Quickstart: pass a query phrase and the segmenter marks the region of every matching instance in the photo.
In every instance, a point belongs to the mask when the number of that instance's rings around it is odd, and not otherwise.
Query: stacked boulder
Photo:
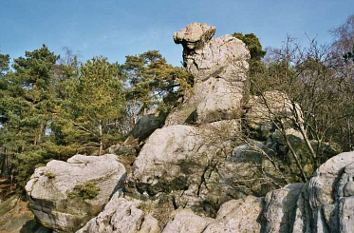
[[[189,97],[167,117],[164,127],[155,131],[147,140],[134,163],[131,180],[136,186],[140,193],[146,192],[149,196],[154,196],[160,193],[166,193],[172,197],[176,206],[192,207],[194,211],[211,216],[215,215],[220,205],[232,197],[237,198],[243,196],[232,187],[229,170],[224,169],[225,160],[232,151],[234,142],[241,134],[241,119],[243,95],[248,68],[249,51],[241,40],[229,35],[214,39],[215,27],[199,23],[194,23],[174,34],[175,42],[183,45],[183,54],[184,66],[194,77],[193,95]]]
[[[215,27],[199,23],[192,23],[185,28],[174,34],[174,39],[177,44],[182,44],[183,48],[183,58],[185,67],[194,77],[193,95],[189,98],[171,114],[167,118],[165,125],[170,125],[183,124],[191,120],[200,123],[214,122],[225,119],[232,119],[239,118],[241,111],[243,95],[249,65],[247,61],[250,57],[250,54],[244,43],[231,35],[226,35],[219,38],[213,39],[212,38],[216,31]]]

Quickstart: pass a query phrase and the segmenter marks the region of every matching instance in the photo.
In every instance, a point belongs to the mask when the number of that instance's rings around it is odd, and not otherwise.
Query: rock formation
[[[26,187],[30,202],[30,207],[40,223],[44,226],[58,232],[99,233],[197,233],[249,232],[272,233],[305,233],[354,232],[354,152],[339,154],[320,166],[308,182],[288,184],[299,181],[299,177],[292,174],[299,174],[298,165],[302,167],[307,176],[312,174],[314,168],[306,164],[312,158],[306,153],[305,140],[302,130],[302,115],[300,107],[289,99],[287,95],[278,91],[269,91],[257,96],[245,98],[249,53],[244,43],[230,35],[213,39],[216,28],[206,24],[194,23],[174,34],[174,41],[183,46],[184,67],[194,76],[194,86],[190,96],[168,116],[163,127],[159,120],[146,118],[139,123],[131,134],[138,139],[133,147],[127,142],[110,147],[109,151],[116,154],[97,157],[77,155],[65,162],[51,161],[44,167],[37,169]],[[285,146],[289,141],[293,144],[292,153],[301,153],[300,164],[296,164],[294,157]],[[336,153],[328,147],[328,158]],[[276,121],[282,121],[282,128],[276,127]],[[310,144],[316,145],[316,141],[310,140]]]
[[[185,232],[196,233],[202,232],[213,220],[214,219],[208,218],[204,218],[197,215],[191,210],[189,209],[179,209],[171,213],[171,221],[167,224],[162,233],[181,233]]]
[[[214,39],[215,28],[206,24],[194,23],[174,34],[174,41],[184,47],[183,57],[186,69],[194,75],[194,85],[191,96],[168,116],[165,123],[165,127],[156,130],[147,140],[134,163],[130,183],[134,183],[140,193],[146,192],[150,197],[162,192],[172,195],[176,206],[192,207],[196,211],[203,212],[207,215],[215,215],[220,204],[232,197],[240,197],[239,193],[233,190],[229,175],[224,170],[225,159],[233,149],[233,141],[240,135],[241,125],[240,115],[241,111],[241,106],[248,67],[249,52],[243,42],[229,35]]]
[[[240,40],[230,35],[226,35],[220,38],[212,39],[216,29],[212,26],[205,24],[193,23],[173,35],[175,42],[183,45],[183,55],[184,65],[189,72],[194,75],[194,84],[193,91],[194,95],[168,116],[165,125],[183,124],[194,116],[195,121],[202,123],[235,118],[240,114],[244,85],[247,76],[248,66],[247,60],[250,56],[249,52],[244,43]]]
[[[250,99],[246,105],[247,111],[245,117],[247,125],[251,130],[258,131],[262,137],[269,137],[270,132],[274,131],[274,126],[273,122],[275,119],[280,117],[286,121],[285,123],[287,127],[293,127],[293,121],[303,123],[303,118],[300,106],[298,104],[294,104],[288,97],[286,94],[279,91],[268,91],[263,93],[259,96],[251,96]]]
[[[44,226],[59,232],[73,232],[81,227],[90,219],[96,215],[101,211],[112,195],[120,186],[124,180],[126,173],[124,166],[117,161],[115,155],[108,154],[99,157],[93,156],[76,155],[72,157],[66,162],[53,160],[44,167],[37,168],[26,186],[26,190],[29,198],[30,207],[39,222]]]
[[[140,201],[135,200],[131,201],[120,197],[120,193],[118,191],[112,198],[109,203],[105,206],[104,210],[96,217],[92,219],[81,229],[76,233],[111,232],[138,233],[159,233],[160,231],[157,220],[149,214],[145,214],[139,207]]]
[[[345,152],[347,153],[342,153],[330,159],[316,170],[313,178],[309,181],[298,200],[293,232],[314,232],[318,233],[335,232],[347,233],[354,232],[354,226],[353,222],[354,212],[354,194],[351,190],[354,174],[354,152]]]

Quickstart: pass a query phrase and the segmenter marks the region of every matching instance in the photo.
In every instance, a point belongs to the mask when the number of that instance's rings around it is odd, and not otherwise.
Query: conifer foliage
[[[105,57],[95,57],[82,64],[78,61],[77,57],[68,52],[69,56],[62,58],[50,51],[44,44],[41,48],[26,52],[24,56],[14,59],[10,69],[10,56],[0,53],[0,173],[13,179],[21,191],[36,167],[41,166],[53,159],[65,160],[77,153],[92,155],[102,155],[107,147],[125,139],[127,134],[134,124],[129,123],[132,113],[137,119],[146,113],[147,109],[157,109],[161,112],[174,104],[188,86],[187,79],[191,77],[182,69],[168,64],[158,51],[149,51],[140,55],[128,56],[125,64],[110,63]]]

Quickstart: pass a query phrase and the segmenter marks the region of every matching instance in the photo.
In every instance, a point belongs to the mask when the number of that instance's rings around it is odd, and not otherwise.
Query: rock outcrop
[[[52,160],[44,167],[37,168],[26,186],[30,207],[36,218],[42,225],[58,232],[73,232],[81,227],[90,219],[100,212],[116,190],[121,187],[126,175],[125,167],[116,160],[116,155],[110,154],[99,156],[94,156],[76,155],[67,160],[67,162]]]
[[[284,120],[284,125],[288,128],[294,127],[294,122],[303,123],[303,118],[301,109],[299,105],[292,102],[286,94],[279,91],[267,91],[258,96],[251,96],[247,104],[246,103],[247,112],[245,116],[246,121],[249,128],[260,133],[262,137],[270,137],[269,132],[274,131],[274,125],[273,121],[280,118]]]
[[[133,165],[132,176],[130,181],[134,183],[140,193],[146,193],[151,196],[161,193],[168,193],[174,196],[175,204],[179,206],[192,207],[203,212],[207,201],[211,207],[207,210],[208,214],[216,213],[219,204],[228,199],[228,196],[232,195],[232,189],[223,185],[228,183],[227,174],[222,175],[217,172],[218,168],[223,167],[227,153],[231,153],[232,148],[230,140],[236,136],[239,132],[240,122],[236,120],[225,120],[198,127],[186,125],[173,125],[156,130],[148,139],[140,152]]]
[[[171,216],[172,219],[166,226],[163,230],[162,233],[182,233],[186,232],[193,233],[199,233],[203,232],[206,227],[214,220],[210,218],[204,218],[197,215],[191,210],[189,209],[179,209],[172,213]]]
[[[149,136],[157,129],[163,126],[164,122],[164,117],[162,116],[158,116],[151,114],[153,115],[147,115],[143,116],[139,119],[134,127],[130,133],[133,137],[142,140],[146,139]]]
[[[222,205],[219,210],[215,221],[208,225],[203,233],[211,233],[234,232],[248,232],[253,233],[260,232],[261,227],[260,220],[260,214],[262,210],[262,200],[263,199],[251,196],[247,196],[247,197],[243,199],[233,200],[227,202]]]
[[[303,187],[303,183],[294,183],[286,186],[280,189],[275,190],[268,193],[265,198],[265,202],[263,214],[263,224],[264,232],[271,233],[286,233],[292,231],[292,225],[295,218],[295,211],[298,198]]]
[[[124,198],[120,197],[120,193],[118,191],[112,198],[101,213],[96,217],[90,220],[84,227],[80,229],[77,233],[111,233],[115,232],[134,233],[159,233],[161,232],[156,219],[149,214],[144,213],[144,211],[139,208],[141,201],[135,200],[128,200]]]
[[[245,98],[249,53],[244,43],[230,35],[213,39],[216,27],[194,22],[174,35],[175,42],[183,46],[184,67],[194,76],[194,86],[190,96],[169,114],[163,126],[159,119],[151,118],[142,119],[125,142],[112,146],[107,150],[117,155],[106,155],[97,157],[77,155],[65,162],[51,161],[44,167],[37,169],[26,187],[32,211],[41,224],[57,232],[104,233],[203,233],[247,232],[272,233],[305,233],[354,232],[354,152],[340,154],[330,159],[317,169],[312,178],[307,183],[297,183],[300,179],[312,175],[314,168],[308,147],[315,147],[319,142],[305,138],[302,115],[299,105],[291,101],[287,95],[278,91],[270,91],[257,96],[250,96],[247,104]],[[328,153],[321,153],[323,160],[333,155],[334,150]]]
[[[203,233],[239,232],[294,233],[323,233],[334,232],[345,233],[354,232],[354,226],[353,222],[354,212],[354,194],[353,190],[354,164],[354,152],[346,152],[338,155],[332,158],[318,168],[315,174],[308,183],[304,184],[299,183],[287,185],[283,188],[269,192],[264,199],[251,196],[241,199],[228,201],[221,206],[215,219],[206,218],[200,219],[187,210],[179,211],[185,214],[191,215],[190,219],[198,219],[198,222],[204,227],[202,231],[192,231]],[[184,221],[182,217],[177,218],[176,217],[165,227],[184,225],[179,221]],[[190,232],[188,230],[175,232]]]
[[[189,72],[194,76],[193,96],[189,98],[178,108],[168,116],[165,125],[183,124],[193,116],[196,122],[202,123],[234,118],[240,114],[244,88],[244,83],[246,80],[248,68],[248,64],[247,60],[250,56],[249,52],[244,43],[240,40],[230,35],[226,35],[220,38],[212,39],[215,32],[215,27],[199,23],[192,23],[185,28],[174,34],[174,39],[177,44],[182,44],[184,65]]]
[[[43,227],[35,221],[33,214],[28,208],[26,202],[22,200],[19,196],[15,195],[0,203],[0,232],[3,233],[50,233],[51,231]]]
[[[347,153],[342,153],[330,159],[318,168],[315,173],[306,186],[298,200],[293,232],[312,232],[316,233],[337,232],[345,233],[354,232],[354,226],[353,222],[354,212],[354,201],[353,203],[354,194],[351,190],[352,188],[354,173],[354,152],[345,152]]]

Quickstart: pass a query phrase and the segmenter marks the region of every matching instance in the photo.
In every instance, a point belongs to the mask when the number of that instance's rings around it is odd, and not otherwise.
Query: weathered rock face
[[[182,180],[186,178],[180,176],[186,175],[181,171],[182,169],[180,163],[187,160],[198,159],[195,155],[203,143],[201,136],[198,132],[197,128],[192,126],[176,125],[156,130],[154,134],[148,139],[134,163],[133,169],[134,177],[139,181],[153,186],[158,183],[158,179],[179,179]]]
[[[5,233],[50,233],[51,231],[39,225],[35,220],[32,212],[28,209],[26,201],[21,200],[19,196],[15,195],[0,203],[0,232]]]
[[[163,126],[164,122],[164,120],[162,116],[148,115],[146,115],[141,118],[138,121],[130,133],[133,137],[139,139],[139,140],[143,140],[147,138],[149,136],[157,129]]]
[[[226,119],[232,119],[241,113],[241,102],[243,95],[244,84],[248,67],[247,59],[250,58],[249,52],[242,41],[230,35],[226,35],[219,38],[211,39],[215,32],[215,27],[199,23],[194,23],[174,34],[174,38],[175,42],[182,45],[184,49],[183,54],[184,65],[189,72],[193,74],[195,84],[193,90],[194,95],[187,100],[181,107],[168,116],[165,125],[184,124],[194,113],[197,122],[211,122]]]
[[[262,210],[262,198],[258,198],[251,196],[245,197],[247,198],[236,200],[232,200],[223,204],[218,212],[216,219],[213,223],[209,224],[203,233],[213,233],[232,232],[236,232],[247,233],[245,232],[255,233],[260,232],[261,228],[260,219],[260,214]]]
[[[181,43],[187,51],[188,50],[192,50],[201,47],[213,37],[215,33],[216,29],[214,26],[210,26],[204,23],[192,23],[185,28],[174,34],[174,41],[177,43]]]
[[[244,195],[237,191],[234,184],[229,182],[234,177],[223,169],[226,159],[231,153],[235,139],[240,136],[241,128],[241,103],[248,64],[249,52],[243,42],[229,35],[218,38],[212,39],[216,29],[206,24],[194,23],[174,34],[175,43],[181,43],[184,49],[183,56],[185,68],[194,75],[194,81],[193,94],[180,106],[175,109],[166,119],[165,127],[158,129],[149,137],[134,163],[131,180],[136,186],[139,192],[154,196],[162,192],[171,194],[177,207],[181,206],[190,207],[196,212],[214,216],[220,204],[228,200],[232,197],[236,198]]]
[[[259,97],[251,97],[246,118],[246,126],[254,131],[268,129],[266,136],[276,140],[255,141],[255,147],[248,141],[242,145],[245,141],[241,119],[242,112],[241,105],[248,66],[247,61],[250,55],[243,42],[229,35],[220,38],[212,39],[216,28],[203,24],[194,23],[174,34],[175,42],[182,44],[184,51],[183,56],[186,68],[194,75],[195,83],[192,96],[168,116],[164,127],[155,131],[146,142],[134,163],[130,183],[134,183],[140,193],[146,192],[149,196],[154,196],[162,192],[172,194],[177,207],[183,206],[192,208],[195,212],[209,216],[214,216],[221,204],[233,198],[240,198],[250,195],[264,196],[268,191],[286,184],[288,180],[280,178],[285,169],[279,165],[286,161],[292,161],[287,155],[287,150],[280,151],[285,142],[275,141],[282,136],[276,136],[275,128],[272,124],[274,114],[288,120],[293,114],[294,106],[286,95],[280,92],[267,92],[263,94],[264,99]],[[289,127],[289,134],[295,132],[297,138],[301,133]],[[301,118],[301,111],[296,104],[295,108]],[[282,154],[282,158],[278,158],[278,154]],[[235,153],[231,153],[235,146]]]
[[[203,232],[206,227],[214,220],[210,218],[204,218],[199,216],[195,214],[189,209],[180,209],[175,211],[175,212],[171,214],[172,219],[166,226],[161,233],[199,233]]]
[[[296,120],[301,123],[303,122],[301,109],[298,104],[293,104],[290,100],[286,94],[278,91],[268,91],[259,96],[251,96],[249,101],[246,106],[248,109],[245,117],[248,127],[253,130],[258,131],[265,137],[269,136],[269,132],[273,130],[274,132],[274,126],[273,121],[277,118],[282,118],[284,121],[287,127],[291,128],[293,125],[291,120]],[[299,119],[295,119],[297,115]]]
[[[291,184],[279,189],[269,192],[264,199],[250,196],[244,199],[232,200],[223,204],[219,210],[216,219],[211,220],[207,218],[203,220],[209,222],[203,231],[198,231],[204,233],[211,232],[215,233],[222,232],[242,232],[293,233],[324,233],[333,232],[346,233],[353,232],[354,202],[353,180],[354,174],[354,152],[346,152],[338,155],[330,159],[318,168],[313,178],[307,184]],[[172,220],[167,226],[174,224],[177,225],[176,220]],[[200,219],[199,222],[204,223]]]
[[[298,198],[304,184],[298,183],[288,185],[283,188],[272,191],[267,194],[265,198],[265,203],[263,215],[264,220],[263,225],[264,232],[271,233],[286,233],[291,232],[293,222],[295,218],[295,211]]]
[[[144,213],[144,211],[139,208],[141,201],[135,200],[128,200],[122,197],[120,197],[120,193],[116,193],[109,202],[101,213],[96,217],[90,220],[84,227],[80,229],[77,233],[116,233],[120,232],[129,233],[159,233],[161,232],[156,219],[149,214]]]
[[[249,196],[243,199],[229,201],[223,204],[220,208],[215,219],[205,217],[201,217],[195,214],[189,209],[180,209],[172,213],[170,222],[166,225],[162,233],[212,233],[235,232],[245,232],[256,233],[260,232],[261,227],[260,220],[260,214],[262,210],[262,198],[258,198],[251,196]]]
[[[308,183],[305,190],[302,192],[297,204],[296,217],[293,230],[293,233],[298,232],[312,232],[316,233],[339,232],[343,233],[354,232],[353,217],[354,204],[353,202],[354,194],[351,190],[354,174],[353,170],[354,156],[354,152],[345,152],[347,153],[342,153],[330,159],[318,168],[313,178]]]
[[[222,78],[231,81],[243,81],[246,79],[245,72],[248,68],[248,64],[246,60],[250,58],[249,52],[242,41],[230,35],[225,35],[219,38],[211,39],[217,29],[215,27],[200,23],[192,23],[185,28],[174,34],[174,39],[177,44],[182,44],[184,49],[183,54],[184,63],[188,71],[192,73],[194,77],[197,81],[202,81],[211,77],[218,78]]]
[[[243,144],[235,147],[232,153],[231,152],[222,165],[218,168],[218,172],[223,178],[223,186],[233,198],[239,198],[247,195],[251,195],[263,196],[269,191],[275,188],[274,183],[275,182],[282,184],[283,181],[279,179],[276,181],[271,178],[274,177],[280,177],[281,174],[275,168],[268,158],[262,153],[267,153],[266,156],[274,156],[274,153],[262,143],[257,141],[249,141],[248,144]]]
[[[89,219],[98,214],[109,200],[111,196],[120,186],[125,178],[126,172],[124,166],[117,161],[115,155],[109,154],[101,156],[92,156],[76,155],[67,160],[67,162],[52,160],[44,167],[37,168],[26,186],[26,190],[29,197],[30,208],[40,223],[44,226],[58,232],[72,232],[76,230],[86,223]]]
[[[139,155],[135,161],[133,167],[133,173],[131,180],[135,185],[140,193],[147,192],[151,197],[161,192],[170,193],[175,197],[175,204],[178,206],[191,207],[196,211],[206,212],[209,214],[216,213],[219,205],[235,193],[232,189],[232,183],[227,187],[229,174],[222,174],[217,171],[224,166],[226,156],[231,153],[232,147],[232,139],[239,134],[240,120],[230,120],[211,123],[197,127],[184,125],[177,125],[165,127],[154,132],[146,142]]]

